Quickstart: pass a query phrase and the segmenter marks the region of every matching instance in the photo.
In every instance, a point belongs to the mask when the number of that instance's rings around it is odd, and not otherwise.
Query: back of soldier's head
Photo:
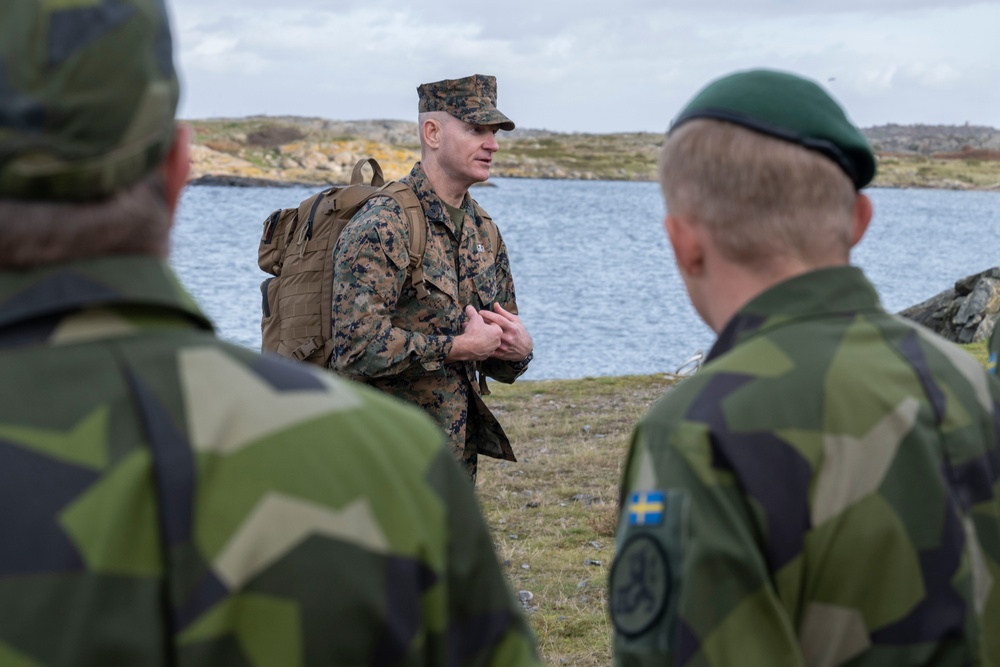
[[[837,103],[815,83],[787,73],[757,70],[729,75],[708,85],[681,111],[670,132],[660,157],[659,173],[669,213],[688,217],[707,227],[721,251],[735,261],[749,265],[765,263],[774,256],[790,256],[811,263],[832,252],[846,252],[849,247],[856,192],[874,176],[874,155],[861,132],[849,121]]]
[[[67,0],[43,3],[36,0],[4,0],[0,9],[0,239],[11,241],[10,235],[38,235],[77,236],[75,228],[87,224],[88,213],[123,199],[130,199],[136,190],[157,193],[157,170],[173,144],[179,87],[173,61],[171,34],[163,0]],[[141,205],[125,203],[126,214],[134,217]],[[92,230],[86,235],[106,236],[108,230]],[[48,255],[58,260],[60,252]]]

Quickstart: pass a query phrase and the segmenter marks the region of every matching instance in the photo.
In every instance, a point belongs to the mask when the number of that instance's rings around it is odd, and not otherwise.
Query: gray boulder
[[[903,310],[899,314],[928,328],[953,342],[962,343],[978,342],[989,338],[994,328],[1000,308],[1000,266],[957,280],[954,287],[920,303]]]

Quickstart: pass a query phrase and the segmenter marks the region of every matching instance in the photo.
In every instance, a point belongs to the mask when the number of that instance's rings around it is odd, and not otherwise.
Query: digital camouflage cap
[[[90,200],[103,198],[139,180],[163,160],[173,139],[179,87],[173,62],[171,33],[163,0],[61,0],[52,3],[35,0],[3,0],[0,4],[0,198],[36,200]]]
[[[444,111],[456,118],[475,125],[499,125],[501,129],[508,131],[515,129],[515,124],[496,108],[497,92],[496,77],[487,75],[476,74],[471,76],[458,79],[450,79],[419,85],[418,90],[419,102],[418,109],[420,113],[435,111]]]
[[[868,184],[874,176],[876,168],[875,155],[864,135],[848,118],[838,103],[817,83],[790,73],[761,69],[737,72],[716,80],[704,88],[686,105],[672,125],[671,132],[689,120],[704,118],[730,122],[769,136],[794,143],[819,153],[834,161],[848,176],[858,190]]]

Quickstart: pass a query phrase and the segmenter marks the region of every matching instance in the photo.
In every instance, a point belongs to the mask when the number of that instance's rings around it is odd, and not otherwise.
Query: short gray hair
[[[0,199],[0,269],[24,269],[57,263],[124,254],[142,254],[165,259],[169,251],[169,240],[172,218],[166,199],[165,180],[160,170],[155,170],[137,183],[120,190],[105,200],[77,202]]]

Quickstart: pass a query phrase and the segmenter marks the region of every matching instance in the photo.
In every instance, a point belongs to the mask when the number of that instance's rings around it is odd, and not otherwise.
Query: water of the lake
[[[715,338],[689,305],[661,225],[664,209],[657,184],[648,183],[494,179],[496,187],[474,188],[473,195],[498,223],[509,250],[521,315],[535,342],[535,358],[526,377],[535,379],[671,372],[698,350],[707,350]],[[888,310],[896,312],[945,290],[957,279],[1000,263],[996,243],[1000,230],[1000,192],[970,192],[876,189],[867,191],[875,205],[875,218],[863,242],[854,250],[853,261],[867,271]],[[180,210],[170,263],[216,325],[221,337],[254,349],[260,345],[260,282],[265,276],[256,265],[257,247],[264,218],[275,208],[295,205],[313,189],[194,187],[186,189]]]

